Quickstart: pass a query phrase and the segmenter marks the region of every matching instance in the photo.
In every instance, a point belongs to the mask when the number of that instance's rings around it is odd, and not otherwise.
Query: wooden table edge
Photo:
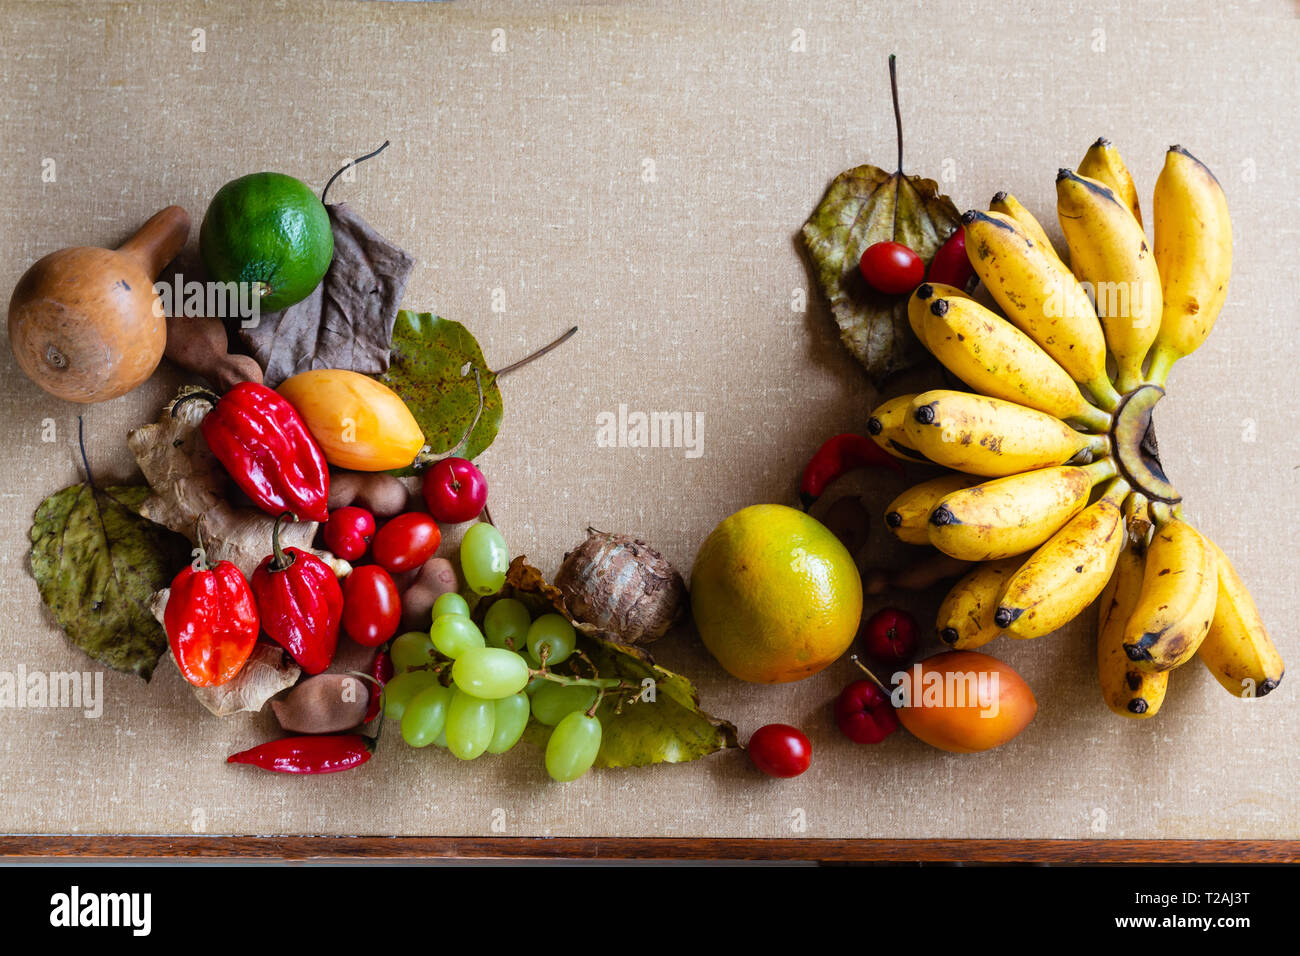
[[[1300,863],[1300,840],[1187,840],[799,839],[339,836],[0,835],[0,861],[65,860],[202,860],[374,862],[378,861],[525,860],[875,862],[1117,864],[1164,863]]]

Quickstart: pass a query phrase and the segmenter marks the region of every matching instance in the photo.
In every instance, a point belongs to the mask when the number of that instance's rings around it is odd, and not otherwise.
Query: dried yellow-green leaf
[[[800,235],[814,267],[816,281],[829,302],[845,346],[860,361],[877,387],[892,375],[928,361],[928,354],[911,331],[906,314],[906,296],[883,294],[869,287],[858,268],[864,250],[879,241],[898,241],[915,251],[927,266],[934,255],[959,224],[959,213],[949,198],[939,193],[935,181],[886,171],[870,164],[844,171],[832,183],[822,201],[805,224]]]
[[[150,491],[143,486],[97,488],[88,482],[68,487],[43,500],[35,515],[31,532],[31,568],[43,600],[73,644],[104,665],[149,679],[161,654],[168,648],[166,634],[149,609],[153,593],[166,586],[188,556],[189,546],[184,538],[140,516],[136,511]]]

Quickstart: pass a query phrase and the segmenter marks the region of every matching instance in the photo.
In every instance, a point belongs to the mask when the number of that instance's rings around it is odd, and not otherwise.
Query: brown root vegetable
[[[846,496],[838,499],[827,509],[822,518],[822,522],[844,545],[851,555],[856,556],[868,539],[870,526],[870,518],[867,509],[859,496]]]
[[[364,681],[348,674],[324,673],[309,678],[295,686],[283,700],[272,700],[271,705],[277,719],[284,730],[299,733],[338,733],[356,726],[362,722],[369,702],[369,690]]]
[[[682,614],[686,589],[683,579],[667,559],[644,542],[629,535],[608,534],[588,528],[588,539],[566,557],[554,581],[575,619],[594,626],[624,643],[649,642],[661,637]]]
[[[432,622],[431,610],[435,601],[443,594],[459,591],[459,581],[454,567],[448,559],[436,557],[426,562],[419,571],[415,579],[401,594],[402,615],[400,628],[402,632],[417,630],[428,631]]]
[[[223,393],[242,381],[262,382],[262,369],[256,360],[249,356],[229,353],[227,333],[224,323],[219,318],[171,316],[167,318],[167,341],[164,355],[182,369],[205,379]]]
[[[377,518],[387,518],[402,513],[406,508],[409,492],[404,482],[395,476],[384,473],[365,473],[341,469],[331,469],[328,508],[333,509],[350,505],[365,508]]]

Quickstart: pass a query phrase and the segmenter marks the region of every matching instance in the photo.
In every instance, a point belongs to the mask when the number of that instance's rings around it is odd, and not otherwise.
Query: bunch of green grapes
[[[576,650],[576,632],[564,616],[550,612],[533,619],[526,605],[512,598],[499,599],[490,606],[481,629],[471,620],[468,604],[458,593],[447,593],[435,601],[430,633],[411,632],[395,637],[389,650],[395,675],[385,688],[384,717],[399,722],[403,739],[412,747],[438,746],[465,760],[509,751],[520,741],[531,716],[552,729],[544,760],[549,775],[558,782],[578,779],[592,767],[600,748],[602,728],[598,719],[588,714],[597,702],[598,687],[586,684],[562,683],[549,677],[546,669],[569,658]],[[479,523],[470,529],[489,528],[492,534],[466,535],[460,559],[467,583],[480,595],[498,594],[505,581],[504,542],[493,526]]]

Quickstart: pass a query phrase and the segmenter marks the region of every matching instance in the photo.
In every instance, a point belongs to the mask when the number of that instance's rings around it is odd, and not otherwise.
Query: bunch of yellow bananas
[[[1058,214],[1069,250],[1070,266],[1059,257],[1038,221],[1012,196],[999,192],[987,212],[971,210],[962,217],[967,252],[976,273],[1001,315],[956,287],[924,283],[909,299],[909,321],[919,340],[972,391],[937,390],[894,398],[873,411],[867,430],[880,445],[900,458],[941,465],[952,471],[907,490],[890,504],[884,521],[905,542],[932,545],[953,558],[975,563],[944,600],[936,622],[942,639],[957,649],[977,648],[1003,633],[1015,638],[1037,638],[1066,625],[1100,596],[1098,666],[1104,700],[1114,712],[1131,717],[1152,717],[1161,707],[1170,671],[1197,655],[1230,693],[1261,697],[1278,685],[1284,667],[1252,600],[1226,556],[1183,517],[1180,497],[1162,472],[1150,419],[1173,363],[1201,346],[1224,303],[1231,263],[1231,227],[1222,188],[1208,169],[1179,146],[1170,147],[1154,193],[1154,245],[1146,243],[1134,181],[1115,149],[1103,138],[1089,150],[1077,172],[1062,169],[1057,178]]]

